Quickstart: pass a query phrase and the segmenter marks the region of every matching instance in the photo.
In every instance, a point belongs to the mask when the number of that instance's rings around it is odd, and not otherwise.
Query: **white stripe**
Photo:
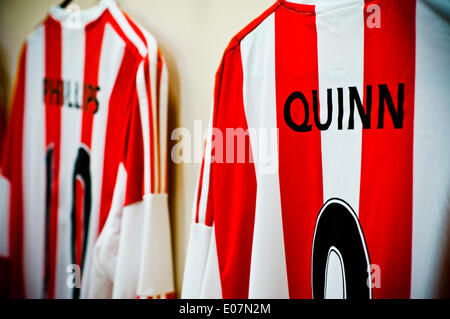
[[[222,299],[222,291],[220,275],[217,249],[215,231],[214,225],[211,230],[211,239],[209,242],[208,255],[205,267],[203,279],[201,285],[200,298],[215,299]]]
[[[136,79],[137,92],[139,100],[140,116],[141,117],[142,129],[144,148],[144,190],[145,194],[150,193],[152,180],[151,169],[150,164],[153,159],[151,159],[150,146],[150,139],[149,112],[148,98],[147,94],[146,83],[144,74],[144,70],[143,63],[141,63],[138,69]]]
[[[414,125],[413,176],[413,224],[412,255],[411,298],[430,298],[437,297],[438,289],[444,285],[442,281],[445,275],[449,276],[448,259],[450,239],[450,220],[449,216],[450,198],[450,150],[449,146],[450,136],[450,113],[449,109],[450,93],[448,86],[450,82],[450,75],[448,71],[450,64],[450,28],[448,22],[450,18],[450,6],[448,2],[440,1],[418,1],[416,15],[416,67]]]
[[[122,163],[120,163],[118,169],[111,206],[107,219],[101,233],[98,238],[93,249],[92,260],[89,266],[89,273],[84,275],[82,291],[82,298],[89,298],[93,299],[102,298],[112,298],[112,292],[113,280],[116,267],[117,248],[119,244],[119,236],[121,227],[122,215],[122,211],[124,204],[127,179],[127,173]]]
[[[71,243],[72,237],[71,228],[72,222],[71,218],[73,186],[72,182],[75,163],[80,145],[82,118],[82,110],[72,107],[68,107],[68,103],[75,103],[75,100],[81,107],[82,103],[84,76],[84,70],[85,54],[85,33],[79,30],[68,27],[63,22],[62,27],[62,79],[66,86],[70,84],[70,96],[64,95],[64,104],[61,108],[61,131],[60,154],[59,193],[58,226],[57,224],[57,248],[56,285],[55,296],[58,298],[72,298],[73,290],[66,286],[67,274],[66,270],[67,266],[73,263],[72,258],[72,247]],[[78,95],[75,95],[75,84],[78,85]]]
[[[9,224],[10,202],[10,181],[0,174],[0,257],[9,257]]]
[[[147,58],[149,62],[150,80],[150,88],[151,92],[147,92],[149,93],[151,102],[152,110],[153,129],[154,127],[153,135],[154,155],[152,160],[155,164],[155,172],[154,181],[152,181],[155,185],[155,191],[157,191],[158,185],[156,185],[157,181],[158,181],[157,174],[161,175],[161,172],[157,172],[157,161],[161,159],[157,158],[158,155],[157,148],[157,140],[159,136],[159,132],[156,131],[157,126],[156,124],[158,120],[156,117],[158,105],[157,104],[157,74],[158,52],[158,45],[156,40],[146,29],[142,27],[139,23],[135,22],[136,26],[140,29],[145,38],[147,45],[148,54]],[[164,139],[159,142],[165,141]]]
[[[250,134],[252,150],[257,161],[255,165],[257,184],[257,188],[253,242],[251,262],[249,290],[249,298],[289,298],[288,290],[281,206],[277,151],[273,151],[275,157],[271,163],[275,168],[275,172],[267,173],[258,153],[261,148],[255,134]],[[273,13],[265,19],[256,29],[245,37],[241,43],[241,50],[243,69],[243,98],[248,127],[258,130],[265,129],[266,134],[277,128],[275,80],[275,17]],[[274,148],[271,144],[269,149],[278,150],[277,140]],[[265,136],[258,136],[262,140]]]
[[[130,205],[124,206],[117,253],[117,258],[115,275],[113,281],[114,285],[113,287],[112,298],[117,299],[136,298],[138,282],[140,259],[141,261],[142,242],[144,215],[146,208],[146,204],[143,200]]]
[[[202,287],[202,283],[205,276],[206,276],[205,269],[207,263],[210,245],[212,231],[212,227],[206,226],[199,223],[192,222],[190,225],[190,233],[187,250],[183,280],[182,291],[182,298],[187,299],[200,298]],[[208,297],[205,290],[204,297]]]
[[[143,198],[146,205],[146,213],[144,219],[143,228],[142,247],[137,295],[143,297],[154,296],[160,294],[165,294],[174,291],[173,280],[173,268],[171,242],[170,225],[168,210],[168,198],[167,194],[148,194]]]
[[[92,185],[92,202],[88,241],[83,278],[90,278],[92,253],[98,233],[100,208],[102,193],[103,172],[105,149],[105,140],[109,111],[109,105],[112,91],[114,87],[124,54],[125,44],[110,25],[106,25],[102,42],[102,46],[98,74],[98,85],[101,89],[97,94],[97,99],[99,102],[99,108],[93,119],[90,169]],[[82,280],[82,297],[84,288],[88,284],[88,280]]]
[[[144,148],[148,148],[149,155],[145,161],[145,165],[150,165],[151,162],[157,164],[157,151],[153,152],[153,158],[150,160],[150,137],[145,141],[145,135],[150,132],[148,115],[150,110],[148,102],[148,94],[151,94],[152,107],[153,117],[152,115],[154,129],[153,140],[154,150],[156,150],[156,141],[157,137],[156,130],[156,120],[155,116],[156,112],[156,100],[155,96],[156,88],[156,62],[152,63],[150,62],[155,61],[155,50],[157,47],[156,39],[146,30],[142,26],[135,22],[136,25],[144,35],[147,44],[142,40],[129,23],[124,14],[114,1],[110,0],[102,0],[102,4],[107,6],[119,26],[125,34],[125,35],[135,46],[143,58],[149,59],[151,87],[152,92],[148,92],[144,93],[144,88],[146,89],[145,81],[141,83],[140,74],[143,71],[138,71],[137,84],[141,110],[141,119],[144,131]],[[150,170],[149,170],[145,177],[145,193],[150,193],[151,188],[147,187],[147,183],[154,183],[157,181],[156,174],[160,174],[155,170],[155,176],[152,176]],[[145,93],[146,105],[146,110],[142,110],[145,106],[143,99]],[[144,116],[146,118],[144,124]],[[145,85],[142,87],[142,83]]]
[[[143,34],[147,43],[148,57],[149,62],[150,74],[151,95],[152,105],[156,106],[156,93],[157,73],[158,51],[158,44],[156,38],[152,35],[136,21],[134,21]]]
[[[356,5],[334,11],[324,12],[316,16],[318,48],[319,90],[320,112],[321,123],[325,123],[328,114],[327,107],[327,89],[331,88],[333,95],[333,109],[331,126],[326,130],[321,132],[322,162],[324,202],[331,198],[339,198],[347,202],[358,215],[359,209],[359,200],[361,161],[362,127],[358,112],[355,104],[354,115],[354,130],[348,130],[348,121],[350,110],[348,95],[348,87],[356,85],[362,102],[364,97],[363,82],[364,50],[364,18],[363,14],[364,2],[362,0]],[[343,88],[343,129],[338,131],[338,97],[337,88]]]
[[[288,2],[306,5],[314,5],[315,7],[315,12],[317,13],[321,13],[326,11],[330,11],[335,9],[339,9],[348,6],[350,6],[356,3],[358,3],[362,0],[289,0],[285,2]]]
[[[103,3],[106,5],[116,21],[129,40],[135,45],[142,57],[146,57],[148,52],[147,53],[147,48],[143,41],[139,37],[135,32],[128,22],[126,18],[123,13],[114,1],[102,0],[102,5]]]
[[[45,105],[43,101],[43,81],[45,73],[45,47],[44,26],[39,26],[30,37],[28,41],[26,65],[25,98],[23,129],[23,166],[24,234],[24,262],[23,266],[26,298],[41,298],[43,291],[43,270],[45,238],[45,227],[46,165],[45,160],[46,156],[45,143]]]
[[[212,128],[214,124],[213,122],[214,114],[214,107],[213,105],[210,120],[210,125],[207,132],[205,150],[204,156],[203,179],[201,182],[201,187],[200,192],[201,192],[199,204],[198,215],[198,223],[204,224],[205,222],[207,205],[209,193],[210,172],[211,164],[212,139],[212,135],[213,131]],[[193,216],[195,222],[196,212],[196,204],[194,204],[194,209]]]
[[[338,198],[344,200],[358,216],[359,210],[362,136],[362,126],[356,106],[354,110],[354,130],[348,130],[348,122],[350,111],[350,105],[348,87],[356,86],[362,103],[365,92],[363,90],[364,42],[364,18],[363,13],[364,1],[360,0],[357,4],[336,10],[326,11],[316,15],[318,58],[320,115],[321,123],[325,123],[328,116],[327,89],[332,89],[332,121],[330,127],[321,133],[323,188],[323,197],[324,203],[332,198]],[[337,88],[343,88],[343,108],[344,112],[342,130],[338,130],[338,97]],[[337,296],[336,292],[343,292],[342,281],[327,278],[329,284],[326,289],[333,296]],[[340,273],[339,263],[330,263],[328,267],[329,274]],[[332,285],[339,284],[338,288]]]

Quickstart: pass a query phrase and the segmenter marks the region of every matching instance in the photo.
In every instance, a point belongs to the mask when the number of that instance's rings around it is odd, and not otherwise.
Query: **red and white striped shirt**
[[[183,286],[183,297],[238,298],[410,298],[439,296],[448,267],[449,235],[450,151],[447,146],[450,139],[449,78],[448,70],[450,46],[449,6],[429,1],[400,0],[278,1],[232,39],[225,52],[216,79],[212,127],[225,133],[226,129],[276,129],[277,134],[273,145],[275,169],[269,172],[263,160],[236,162],[236,143],[224,150],[223,159],[217,157],[218,142],[210,136],[207,140],[190,237]],[[245,140],[254,159],[260,157],[262,148],[257,134],[247,134]],[[230,152],[235,161],[225,161]]]
[[[1,158],[1,153],[3,142],[5,131],[6,120],[5,119],[5,113],[6,111],[4,107],[3,101],[0,101],[0,156]]]
[[[167,77],[162,79],[162,56],[158,67],[158,46],[153,37],[147,36],[152,42],[145,41],[137,34],[132,21],[112,1],[102,0],[98,6],[74,14],[55,6],[44,20],[36,27],[23,46],[18,71],[18,76],[4,149],[0,185],[0,212],[9,228],[9,236],[2,230],[2,243],[0,254],[10,258],[10,296],[36,298],[70,298],[89,295],[93,273],[94,245],[112,210],[120,212],[121,229],[118,233],[114,259],[107,261],[114,270],[113,285],[117,296],[134,298],[142,293],[171,294],[173,290],[171,269],[152,268],[153,274],[147,277],[164,277],[165,286],[147,279],[139,292],[138,287],[143,279],[138,268],[146,262],[142,258],[151,247],[148,243],[142,244],[154,215],[162,216],[157,227],[166,228],[161,232],[165,237],[151,239],[163,242],[161,248],[170,250],[163,253],[164,265],[171,262],[169,225],[165,201],[167,196],[161,189],[161,177],[165,172],[157,168],[161,166],[160,134],[166,128],[164,116],[157,117],[166,107],[158,96],[158,82],[167,87]],[[122,273],[127,266],[138,270],[134,278]],[[77,270],[73,265],[81,268],[81,290]]]

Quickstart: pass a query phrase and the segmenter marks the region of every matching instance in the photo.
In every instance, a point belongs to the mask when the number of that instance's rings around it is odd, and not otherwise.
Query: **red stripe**
[[[165,295],[165,299],[175,299],[176,297],[175,292],[169,292],[171,293],[166,293]]]
[[[98,86],[98,79],[100,59],[105,25],[101,17],[93,22],[85,26],[85,47],[84,70],[82,110],[81,138],[80,143],[86,146],[89,152],[91,148],[94,115],[98,110],[98,103],[97,94],[100,89]],[[78,180],[75,191],[76,225],[74,225],[75,247],[75,261],[77,265],[82,265],[83,247],[84,232],[89,231],[83,227],[84,205],[84,188],[81,180]]]
[[[148,48],[148,42],[147,44],[146,39],[143,33],[139,27],[136,24],[129,16],[127,13],[122,10],[121,11],[122,13],[125,17],[128,23],[132,28],[133,30],[141,40],[141,41],[145,43]]]
[[[154,119],[152,98],[152,94],[154,94],[157,92],[152,92],[151,87],[150,69],[149,62],[150,57],[147,55],[145,59],[144,70],[147,91],[148,107],[149,120],[150,152],[151,190],[150,188],[151,193],[160,192],[161,186],[161,178],[160,174],[159,163],[160,159],[159,154],[156,155],[156,166],[154,161],[155,157],[155,152],[158,153],[159,148],[158,141],[159,143],[159,138],[156,139],[157,144],[155,147],[155,133],[158,137],[158,127],[159,119],[157,115],[156,120],[156,129],[154,126]],[[138,36],[143,43],[148,47],[147,39],[141,30],[136,24],[126,13],[122,11],[127,21],[134,31]],[[157,102],[155,109],[157,110],[159,103]],[[158,95],[155,97],[158,98]]]
[[[316,19],[313,6],[302,6],[309,9],[310,14],[300,14],[293,10],[282,7],[275,12],[275,61],[276,79],[277,117],[279,132],[279,172],[281,203],[289,294],[290,298],[311,298],[311,250],[316,217],[323,203],[321,144],[320,132],[314,126],[310,132],[296,132],[287,125],[284,116],[285,102],[292,93],[296,91],[302,92],[308,101],[309,117],[309,123],[313,122],[312,90],[318,90],[318,59],[317,46]],[[292,103],[291,113],[294,121],[300,125],[305,117],[303,105],[298,99]]]
[[[136,46],[127,36],[124,32],[122,28],[118,23],[116,20],[108,10],[106,10],[103,14],[102,20],[103,18],[106,24],[107,23],[108,23],[126,44],[127,49],[134,52],[132,53],[137,57],[143,58],[145,57],[141,55]]]
[[[50,217],[49,242],[49,250],[47,253],[48,263],[47,284],[48,282],[47,298],[54,298],[55,294],[56,261],[57,255],[57,233],[58,223],[59,189],[60,159],[61,127],[61,107],[63,103],[62,61],[62,41],[61,26],[59,22],[50,18],[47,21],[45,27],[45,78],[53,84],[50,85],[52,90],[56,90],[56,94],[47,94],[45,99],[46,123],[46,145],[47,149],[53,146],[53,163],[50,208]]]
[[[211,165],[209,194],[205,225],[211,225],[214,218],[218,258],[223,298],[248,298],[251,256],[256,200],[256,180],[254,164],[249,162],[239,163],[234,163],[227,163],[213,162]],[[213,127],[218,128],[223,132],[228,128],[240,128],[247,130],[247,124],[244,110],[242,89],[243,85],[243,75],[240,49],[240,45],[228,50],[223,59],[221,70],[217,73],[216,91]],[[234,143],[234,154],[236,160],[238,142]],[[246,136],[246,145],[250,145],[250,138]],[[212,141],[213,154],[217,155]],[[226,158],[225,151],[222,157]]]
[[[373,85],[372,128],[363,131],[362,144],[362,158],[359,218],[366,237],[371,263],[379,265],[381,269],[381,288],[373,288],[374,298],[409,298],[410,291],[412,221],[413,128],[414,106],[415,48],[415,1],[397,1],[379,0],[365,4],[377,3],[381,8],[381,29],[365,27],[364,60],[364,85]],[[398,108],[397,91],[399,83],[404,83],[405,92],[404,101],[404,120],[402,129],[395,129],[387,109],[385,106],[384,129],[376,129],[378,122],[378,84],[387,84],[396,108]],[[364,13],[367,22],[368,13]]]
[[[140,113],[137,100],[137,92],[135,92],[133,100],[130,101],[130,106],[132,106],[131,115],[127,135],[127,139],[125,147],[125,160],[124,164],[127,172],[127,181],[124,206],[141,201],[144,193],[144,146]]]
[[[135,90],[134,81],[129,80],[129,74],[136,74],[138,63],[142,59],[136,47],[125,34],[117,22],[112,16],[108,9],[104,14],[105,23],[109,24],[126,44],[124,56],[112,91],[110,97],[108,108],[108,116],[105,140],[105,147],[104,158],[109,160],[104,161],[102,180],[102,189],[99,218],[99,226],[98,231],[101,232],[105,223],[111,206],[114,189],[116,181],[119,163],[123,160],[123,140],[126,133],[126,124],[123,118],[129,116],[130,108],[130,101],[126,98],[133,95],[131,90]]]
[[[76,184],[76,203],[75,207],[76,221],[76,225],[84,225],[83,221],[84,201],[84,196],[85,188],[82,179],[77,177]],[[84,230],[82,226],[75,228],[77,229],[75,243],[76,247],[75,248],[75,263],[78,265],[82,265],[82,254],[83,242]]]
[[[92,130],[94,113],[98,106],[96,102],[97,100],[98,77],[100,60],[103,38],[105,24],[98,20],[93,23],[89,24],[85,27],[85,46],[84,75],[83,106],[82,121],[81,142],[90,150],[92,138]]]
[[[246,163],[237,163],[236,158],[237,150],[234,142],[234,155],[235,163],[226,163],[212,162],[210,168],[210,180],[205,220],[205,224],[209,226],[215,225],[215,233],[222,292],[223,298],[248,298],[251,258],[256,200],[256,178],[254,164],[247,160],[252,156],[250,147]],[[248,127],[245,115],[243,97],[243,74],[240,50],[240,42],[244,36],[253,30],[280,5],[274,4],[233,38],[226,49],[219,69],[216,75],[214,102],[213,127],[225,132],[227,128],[241,128],[247,131]],[[212,148],[212,155],[216,156],[215,139],[213,139]],[[250,145],[250,138],[246,136],[245,141],[246,145]],[[226,149],[222,157],[226,160]]]
[[[121,65],[117,75],[115,84],[110,97],[108,108],[109,109],[105,139],[105,143],[104,162],[102,180],[102,189],[99,219],[99,234],[105,223],[111,206],[119,163],[123,160],[124,139],[127,133],[128,127],[128,123],[123,119],[131,117],[130,116],[133,103],[137,103],[137,100],[130,101],[128,97],[136,95],[135,90],[135,81],[129,81],[129,74],[135,74],[140,61],[136,58],[136,54],[135,50],[127,46],[125,50]]]
[[[23,272],[23,183],[22,175],[23,147],[23,125],[25,102],[25,92],[27,49],[27,45],[24,45],[19,60],[17,75],[12,104],[12,111],[5,138],[4,151],[2,161],[2,175],[10,181],[10,212],[9,239],[10,279],[9,296],[13,298],[21,298],[25,297]]]
[[[0,159],[1,157],[3,146],[3,141],[5,133],[5,127],[6,123],[5,116],[5,111],[3,101],[0,100]],[[0,97],[1,99],[1,95]],[[1,168],[1,164],[0,166]]]
[[[155,296],[151,296],[143,297],[137,296],[137,299],[149,299],[147,300],[156,299],[162,299],[160,294],[159,296],[159,294]],[[176,297],[175,292],[171,292],[164,294],[164,299],[175,299]]]

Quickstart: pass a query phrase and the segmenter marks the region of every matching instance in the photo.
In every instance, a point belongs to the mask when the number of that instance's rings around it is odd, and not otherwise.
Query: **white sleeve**
[[[173,270],[170,226],[168,210],[167,194],[149,194],[145,196],[144,201],[147,206],[146,213],[143,224],[143,230],[141,259],[138,283],[138,298],[174,298]]]
[[[113,285],[112,297],[116,299],[135,299],[137,296],[137,288],[142,242],[142,236],[145,206],[146,205],[144,201],[138,201],[140,202],[125,206],[123,210],[122,220],[118,247],[117,260]]]
[[[159,114],[158,123],[159,130],[155,135],[159,140],[158,146],[159,162],[161,163],[159,173],[161,183],[159,189],[160,193],[144,195],[144,200],[146,207],[143,228],[141,259],[137,293],[139,298],[174,298],[173,264],[171,238],[166,180],[167,160],[166,156],[167,148],[167,125],[168,103],[168,75],[165,62],[157,47],[155,42],[156,49],[150,61],[150,73],[155,75],[158,86],[152,86],[154,90],[152,93],[153,101],[158,101],[156,114]],[[154,98],[156,93],[159,98]]]
[[[10,185],[9,181],[0,174],[0,257],[5,258],[9,256],[9,212],[10,190]]]
[[[9,212],[10,190],[10,185],[9,181],[0,174],[0,298],[7,296],[8,290],[8,280],[10,276],[9,269]]]
[[[190,237],[188,247],[184,273],[182,293],[182,298],[197,299],[201,297],[202,283],[204,278],[205,270],[208,258],[208,253],[211,239],[212,227],[193,222],[192,221],[190,229]]]
[[[212,225],[206,225],[205,220],[209,188],[209,181],[211,157],[212,131],[212,118],[213,114],[211,111],[211,117],[209,129],[207,133],[203,160],[197,183],[195,198],[192,213],[192,222],[190,228],[190,235],[187,252],[183,281],[182,298],[198,299],[205,295],[202,288],[205,278],[205,273],[208,261],[209,251],[211,244],[213,229]]]

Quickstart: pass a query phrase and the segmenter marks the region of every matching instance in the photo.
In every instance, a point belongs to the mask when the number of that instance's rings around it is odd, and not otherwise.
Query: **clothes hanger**
[[[73,1],[71,0],[64,0],[60,5],[61,8],[65,8]]]
[[[73,1],[71,0],[64,0],[59,6],[64,9]]]

